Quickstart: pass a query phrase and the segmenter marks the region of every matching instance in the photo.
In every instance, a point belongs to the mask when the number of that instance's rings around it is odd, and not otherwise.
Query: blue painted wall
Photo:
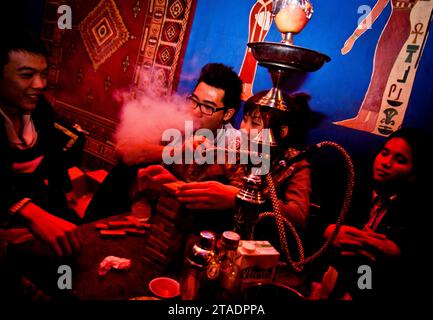
[[[295,91],[306,91],[312,95],[311,108],[326,114],[326,119],[321,126],[311,132],[311,142],[326,140],[332,140],[342,144],[355,157],[371,157],[373,152],[383,143],[383,138],[372,134],[338,126],[332,124],[333,121],[349,118],[356,115],[362,102],[370,80],[373,64],[374,51],[379,37],[391,11],[390,4],[368,32],[359,38],[351,52],[344,56],[339,53],[344,43],[356,28],[360,15],[357,9],[363,5],[373,6],[377,1],[371,0],[356,0],[346,1],[336,0],[312,1],[315,11],[312,19],[303,32],[295,37],[295,44],[325,53],[333,59],[319,71],[309,74]],[[198,0],[197,6],[182,70],[178,91],[183,93],[192,90],[201,66],[209,62],[220,62],[230,65],[238,72],[241,66],[248,37],[248,18],[251,7],[256,0],[222,0],[218,1]],[[430,34],[415,81],[409,106],[403,126],[417,127],[433,133],[433,95],[432,84],[433,40]],[[259,66],[253,92],[271,88],[271,81],[266,69]],[[280,41],[280,35],[273,24],[265,41]]]

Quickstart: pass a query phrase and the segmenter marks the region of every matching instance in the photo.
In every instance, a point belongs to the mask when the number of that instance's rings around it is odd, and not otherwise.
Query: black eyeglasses
[[[192,108],[195,109],[198,107],[200,108],[200,112],[205,115],[210,116],[211,116],[216,112],[226,109],[227,108],[223,107],[218,108],[201,102],[193,95],[189,95],[185,98],[191,103]]]

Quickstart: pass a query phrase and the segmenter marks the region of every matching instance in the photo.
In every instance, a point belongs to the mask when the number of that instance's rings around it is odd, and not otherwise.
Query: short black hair
[[[46,47],[42,40],[40,39],[32,33],[26,30],[20,30],[19,29],[9,33],[5,30],[1,31],[0,38],[1,39],[0,44],[0,76],[3,76],[3,69],[5,65],[9,62],[9,53],[13,51],[22,51],[44,56],[46,58],[48,58],[48,52]]]
[[[242,81],[237,74],[232,68],[221,63],[207,63],[201,70],[197,85],[201,82],[203,82],[211,86],[224,90],[224,94],[223,101],[225,107],[235,109],[235,113],[240,109],[241,101],[242,85]]]
[[[279,131],[280,126],[289,126],[289,134],[285,139],[278,141],[279,146],[286,148],[291,147],[299,149],[304,148],[308,135],[310,129],[318,126],[323,118],[323,114],[311,110],[309,105],[310,95],[302,92],[290,94],[283,92],[282,97],[288,109],[287,111],[275,110],[276,115],[273,116],[273,123],[271,129]],[[244,115],[250,115],[255,109],[259,107],[258,103],[262,98],[268,94],[269,90],[265,90],[257,93],[246,101],[244,108]],[[265,106],[262,108],[270,108]],[[277,136],[276,140],[280,140]]]

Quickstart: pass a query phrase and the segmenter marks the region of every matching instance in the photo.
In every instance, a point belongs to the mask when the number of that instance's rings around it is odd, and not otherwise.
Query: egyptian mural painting
[[[272,24],[272,0],[258,0],[252,7],[249,16],[248,42],[260,42],[264,40]],[[247,47],[242,65],[240,70],[239,75],[243,82],[243,94],[242,99],[246,100],[253,95],[252,91],[257,67],[257,62],[253,56],[251,50]]]
[[[116,97],[116,92],[120,90],[132,93],[145,89],[151,81],[169,93],[176,88],[183,54],[196,0],[73,0],[68,1],[46,0],[44,23],[42,37],[53,52],[50,61],[50,99],[57,113],[70,124],[78,124],[87,132],[86,153],[94,156],[94,164],[100,166],[106,163],[114,163],[116,159],[113,145],[107,137],[111,137],[117,123],[121,104]],[[60,30],[57,26],[57,8],[62,4],[70,5],[73,13],[73,27],[69,30]]]
[[[369,15],[359,23],[358,27],[348,39],[341,50],[343,55],[349,54],[357,39],[372,26],[387,5],[391,1],[391,13],[377,44],[374,56],[373,69],[370,83],[357,115],[353,118],[335,122],[339,125],[380,135],[388,136],[402,125],[409,101],[421,57],[427,40],[432,18],[433,0],[378,0]]]

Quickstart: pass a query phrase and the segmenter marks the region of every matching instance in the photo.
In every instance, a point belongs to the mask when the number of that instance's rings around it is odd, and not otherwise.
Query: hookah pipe
[[[330,236],[318,250],[307,258],[305,256],[303,245],[298,233],[292,223],[282,215],[277,194],[271,173],[266,173],[266,182],[269,188],[270,199],[272,204],[273,212],[264,212],[259,215],[255,223],[267,217],[271,217],[275,219],[278,230],[280,244],[289,264],[294,271],[301,272],[306,264],[310,263],[321,256],[335,239],[343,223],[349,208],[352,196],[354,184],[354,169],[352,161],[349,155],[343,147],[336,143],[331,141],[324,141],[310,146],[290,159],[280,161],[280,165],[288,169],[297,162],[305,158],[311,153],[323,147],[331,147],[339,151],[343,156],[347,173],[347,185],[342,208],[336,222],[336,226]],[[287,225],[295,239],[299,257],[299,261],[294,261],[290,253],[287,242],[287,234],[284,226]],[[220,151],[231,152],[239,154],[248,154],[259,155],[259,152],[244,150],[232,150],[220,147],[213,147],[205,150],[205,152],[215,150]],[[270,156],[261,154],[262,158],[267,158]],[[254,226],[251,233],[254,234]]]
[[[273,87],[265,96],[259,97],[254,103],[259,106],[267,107],[273,110],[289,111],[281,89],[293,71],[310,72],[320,69],[324,63],[330,61],[329,57],[319,52],[293,45],[293,35],[301,32],[311,18],[313,10],[310,0],[273,0],[273,6],[272,10],[275,24],[284,37],[281,43],[261,42],[248,43],[254,56],[260,65],[267,68],[271,76]],[[330,236],[318,251],[306,258],[301,240],[293,225],[282,215],[274,183],[271,174],[267,172],[265,180],[268,186],[273,212],[265,212],[257,215],[257,210],[253,207],[264,202],[261,190],[262,185],[261,176],[257,176],[257,171],[252,171],[250,175],[245,178],[245,184],[236,197],[242,201],[234,220],[239,228],[246,229],[248,237],[252,237],[255,223],[266,217],[273,217],[276,221],[281,247],[290,266],[297,272],[301,272],[304,266],[322,255],[334,240],[341,227],[349,208],[354,184],[354,172],[352,160],[343,147],[334,142],[324,141],[309,148],[288,160],[280,161],[282,167],[286,166],[288,171],[293,164],[302,159],[310,152],[322,147],[332,147],[343,153],[347,175],[347,186],[342,208],[336,223],[336,227]],[[299,261],[293,261],[288,248],[285,226],[286,224],[295,238],[299,255]],[[263,128],[271,128],[271,116],[269,112],[262,112]],[[270,138],[268,143],[262,145],[276,146]],[[246,206],[242,211],[242,203]],[[262,157],[270,157],[269,154]]]

